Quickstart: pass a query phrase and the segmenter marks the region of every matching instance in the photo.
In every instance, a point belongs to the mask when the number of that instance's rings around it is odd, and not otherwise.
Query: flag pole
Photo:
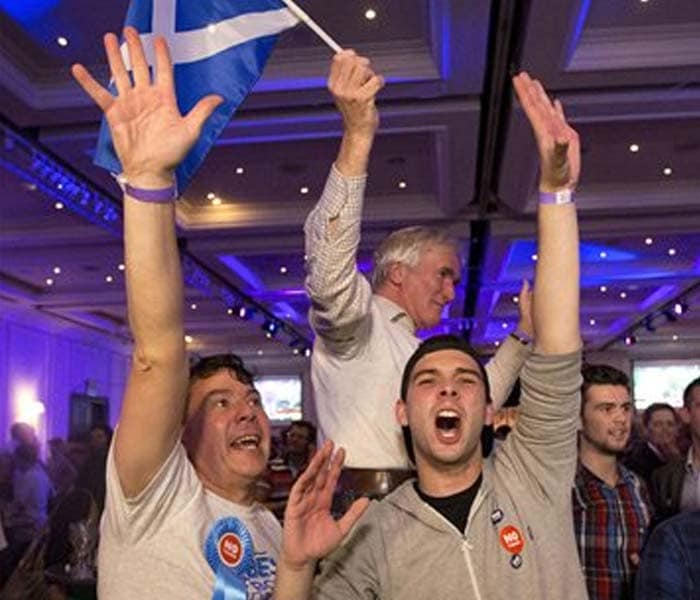
[[[341,46],[329,35],[299,6],[292,0],[282,0],[292,13],[302,21],[311,29],[336,53],[342,51]]]

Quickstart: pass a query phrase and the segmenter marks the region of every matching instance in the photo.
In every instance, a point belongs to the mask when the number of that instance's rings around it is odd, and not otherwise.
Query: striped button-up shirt
[[[636,475],[620,464],[617,486],[611,487],[579,462],[573,493],[573,507],[574,525],[579,553],[591,600],[627,600],[632,598],[635,572],[648,531],[651,505],[645,485]]]

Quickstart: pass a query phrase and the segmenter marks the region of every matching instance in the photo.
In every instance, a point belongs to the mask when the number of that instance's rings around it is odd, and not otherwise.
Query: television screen
[[[270,420],[274,422],[287,422],[302,419],[302,384],[300,376],[263,376],[255,379],[255,385],[262,397],[265,410]]]
[[[685,388],[691,381],[700,376],[700,360],[681,360],[635,361],[633,371],[634,394],[636,408],[643,409],[655,402],[664,402],[676,407],[682,407],[682,395]]]

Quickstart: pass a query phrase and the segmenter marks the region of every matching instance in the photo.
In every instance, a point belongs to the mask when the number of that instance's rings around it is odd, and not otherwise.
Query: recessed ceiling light
[[[604,259],[607,258],[607,252],[603,251],[602,250],[599,254],[600,258]]]
[[[503,323],[501,325],[502,329],[507,329],[508,327],[509,326],[507,322],[501,322]]]
[[[190,306],[191,310],[197,310],[198,306],[196,303],[192,303]]]
[[[640,148],[638,144],[634,143],[636,144],[631,144],[629,147],[630,152],[635,153],[639,152]]]
[[[516,296],[513,296],[512,299],[513,303],[518,304],[519,302],[519,298],[516,294]]]
[[[496,340],[494,343],[494,346],[499,347],[500,345],[500,341]]]
[[[63,210],[64,208],[64,204],[61,202],[59,201],[54,204],[54,208],[57,210]]]
[[[599,289],[601,290],[599,291],[603,293],[607,292],[607,286],[603,285],[601,285]]]
[[[645,237],[644,243],[647,245],[652,245],[653,243],[653,238],[649,237],[647,237],[646,239]]]
[[[221,205],[222,201],[221,198],[217,197],[216,197],[211,200],[211,204],[215,206],[217,206]]]
[[[263,354],[263,350],[258,348],[257,353],[258,356],[262,356]]]
[[[66,37],[62,36],[58,36],[56,40],[57,44],[62,47],[66,47],[69,43],[68,39]]]
[[[190,335],[186,335],[184,336],[184,340],[187,344],[191,344],[193,341],[193,337]]]
[[[665,176],[669,176],[673,174],[672,168],[668,167],[666,167],[663,169],[663,173]]]
[[[113,281],[113,277],[112,275],[109,275],[105,276],[105,281],[108,283],[112,283]]]
[[[304,356],[308,358],[309,357],[311,356],[312,352],[311,348],[307,347],[304,351]]]
[[[364,15],[367,20],[373,20],[376,18],[377,14],[375,10],[370,8],[365,11]]]
[[[52,286],[54,284],[54,280],[51,278],[47,278],[45,281],[46,285],[48,286]]]
[[[294,355],[298,355],[300,352],[301,351],[297,348],[294,348],[292,352],[293,352]]]
[[[398,187],[401,189],[405,189],[407,186],[407,182],[402,180],[398,182]]]
[[[596,324],[596,320],[593,318],[592,317],[589,321],[589,323],[591,326],[595,326]]]
[[[674,341],[678,341],[679,337],[677,334],[675,334],[672,336],[672,340]]]
[[[538,260],[538,256],[537,254],[533,254],[532,253],[531,258],[533,261],[537,261]]]
[[[281,266],[279,270],[281,274],[286,274],[288,271],[287,267],[285,266]]]
[[[268,331],[268,332],[265,333],[265,337],[268,339],[271,339],[273,337],[272,333]]]
[[[668,251],[668,255],[671,256],[675,256],[677,252],[675,248],[669,248]]]
[[[627,297],[627,293],[623,291],[624,292],[620,292],[619,297],[622,299],[626,299]]]
[[[235,169],[235,173],[238,175],[242,175],[244,172],[244,168],[239,166]]]
[[[124,271],[125,269],[125,265],[124,263],[120,263],[118,266],[118,270],[120,271]]]
[[[302,186],[300,189],[300,193],[303,194],[308,194],[309,190],[309,188],[305,186]]]
[[[57,275],[61,273],[61,268],[59,266],[55,266],[53,269],[53,273]]]
[[[216,198],[216,194],[213,192],[209,192],[207,195],[207,199],[210,200],[214,200],[212,199]]]

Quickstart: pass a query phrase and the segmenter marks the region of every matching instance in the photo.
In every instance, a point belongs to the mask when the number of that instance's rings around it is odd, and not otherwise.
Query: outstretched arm
[[[533,312],[536,351],[541,354],[562,354],[574,351],[580,347],[579,312],[579,284],[578,229],[574,202],[558,204],[540,202],[538,210],[538,256],[534,289]],[[580,174],[580,147],[577,133],[567,123],[561,103],[550,100],[539,81],[533,79],[526,73],[521,73],[512,80],[518,97],[534,132],[540,156],[540,192],[546,194],[574,191]]]
[[[340,352],[347,351],[341,339],[353,337],[342,330],[355,326],[366,314],[371,291],[367,282],[357,271],[356,254],[360,239],[360,226],[367,166],[379,119],[375,103],[376,95],[383,86],[383,79],[372,70],[369,60],[348,50],[338,53],[333,59],[328,80],[328,87],[343,118],[343,136],[338,155],[327,181],[323,195],[308,217],[305,224],[306,253],[308,258],[306,288],[312,302],[311,322],[315,330]]]
[[[310,596],[316,561],[329,553],[337,547],[368,506],[369,500],[365,498],[357,499],[342,518],[336,521],[330,512],[333,495],[344,459],[344,452],[341,448],[333,455],[333,443],[327,440],[292,488],[284,519],[282,552],[279,560],[274,600],[302,600]]]
[[[124,234],[128,315],[134,341],[133,361],[115,439],[115,462],[124,493],[129,497],[138,494],[156,472],[178,440],[185,406],[188,374],[184,344],[182,275],[176,241],[173,203],[153,203],[140,201],[126,194],[124,198]],[[201,99],[188,115],[182,116],[177,108],[171,62],[165,41],[159,37],[155,42],[156,70],[152,81],[138,33],[131,27],[124,32],[133,68],[133,84],[124,65],[116,36],[107,33],[103,42],[117,91],[116,97],[98,83],[82,65],[75,65],[71,71],[79,84],[103,111],[110,127],[115,148],[123,168],[123,174],[131,187],[149,190],[166,189],[174,184],[174,170],[198,138],[203,123],[222,100],[215,95]]]

